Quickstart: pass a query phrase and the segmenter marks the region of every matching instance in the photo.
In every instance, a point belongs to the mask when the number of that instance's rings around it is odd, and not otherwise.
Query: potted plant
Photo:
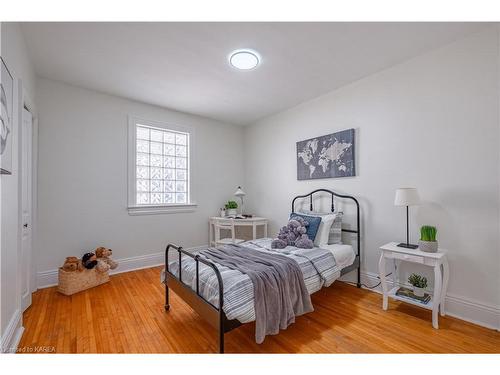
[[[409,276],[408,281],[413,287],[413,292],[415,296],[419,297],[423,297],[424,295],[425,289],[427,286],[427,278],[417,274],[414,273]]]
[[[235,201],[228,201],[225,205],[227,215],[230,216],[235,216],[237,215],[237,211],[238,205]]]
[[[436,240],[437,229],[432,226],[425,225],[421,227],[421,235],[419,243],[419,248],[421,251],[433,253],[437,252],[438,248],[438,243]]]

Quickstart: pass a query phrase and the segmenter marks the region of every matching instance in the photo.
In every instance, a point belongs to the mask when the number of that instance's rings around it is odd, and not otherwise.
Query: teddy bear
[[[313,241],[309,239],[306,233],[309,223],[301,217],[294,217],[293,219],[289,220],[288,224],[281,228],[276,239],[272,241],[271,248],[278,249],[282,249],[288,246],[295,246],[295,247],[308,249],[313,248]]]
[[[62,267],[64,271],[74,271],[79,270],[77,271],[82,271],[84,267],[82,263],[77,257],[71,256],[70,257],[66,257],[66,259]]]
[[[87,269],[92,269],[98,264],[96,256],[94,253],[85,253],[82,258],[82,262],[83,266]]]
[[[111,258],[112,254],[112,250],[104,247],[97,247],[95,251],[96,257],[99,263],[103,263],[107,265],[109,268],[107,269],[115,269],[118,265],[118,263],[112,259]],[[105,266],[101,266],[101,268],[105,268]]]
[[[295,231],[300,225],[299,221],[294,220],[290,220],[287,225],[281,228],[276,239],[272,241],[271,246],[273,248],[282,249],[288,246],[294,246],[298,235]]]
[[[95,267],[98,272],[105,272],[109,271],[110,267],[110,265],[100,258],[97,258],[97,262],[96,267]]]

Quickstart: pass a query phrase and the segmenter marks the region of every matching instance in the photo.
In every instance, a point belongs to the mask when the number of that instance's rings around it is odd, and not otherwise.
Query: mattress
[[[283,250],[296,260],[304,276],[304,282],[310,295],[324,287],[331,285],[340,275],[341,270],[353,263],[355,255],[351,245],[329,245],[309,250],[288,247]],[[243,324],[255,320],[253,286],[248,276],[237,271],[216,265],[222,276],[224,287],[224,300],[223,309],[228,320],[237,319]],[[218,306],[218,283],[215,274],[211,268],[200,263],[199,267],[200,293],[204,298],[214,306]],[[192,258],[183,255],[182,262],[182,282],[195,290],[196,286],[196,278],[195,263]],[[272,239],[266,238],[243,243],[240,245],[262,251],[270,251]],[[169,262],[169,271],[178,277],[178,259]],[[311,254],[315,257],[321,257],[321,271],[318,270],[318,264],[311,260]],[[162,281],[165,276],[162,271]],[[304,253],[310,254],[305,257]]]

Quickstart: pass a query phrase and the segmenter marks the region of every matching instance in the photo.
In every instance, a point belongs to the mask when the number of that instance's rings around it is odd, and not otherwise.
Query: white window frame
[[[165,214],[183,212],[194,212],[197,206],[195,198],[195,173],[194,169],[195,139],[195,133],[193,127],[157,121],[148,120],[133,115],[129,115],[128,122],[128,148],[127,152],[128,168],[128,211],[129,215]],[[136,128],[137,125],[143,125],[156,128],[181,132],[189,134],[188,161],[188,196],[189,202],[185,204],[177,204],[139,205],[136,202],[136,191],[137,187],[136,176],[136,139],[137,135]]]

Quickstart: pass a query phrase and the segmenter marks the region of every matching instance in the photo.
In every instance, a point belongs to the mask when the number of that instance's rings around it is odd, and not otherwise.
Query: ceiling
[[[23,23],[23,32],[38,75],[95,90],[239,125],[245,125],[286,109],[457,39],[487,26],[479,23]],[[262,62],[258,69],[250,71],[237,71],[228,64],[227,57],[231,51],[240,48],[253,48],[261,54]]]

